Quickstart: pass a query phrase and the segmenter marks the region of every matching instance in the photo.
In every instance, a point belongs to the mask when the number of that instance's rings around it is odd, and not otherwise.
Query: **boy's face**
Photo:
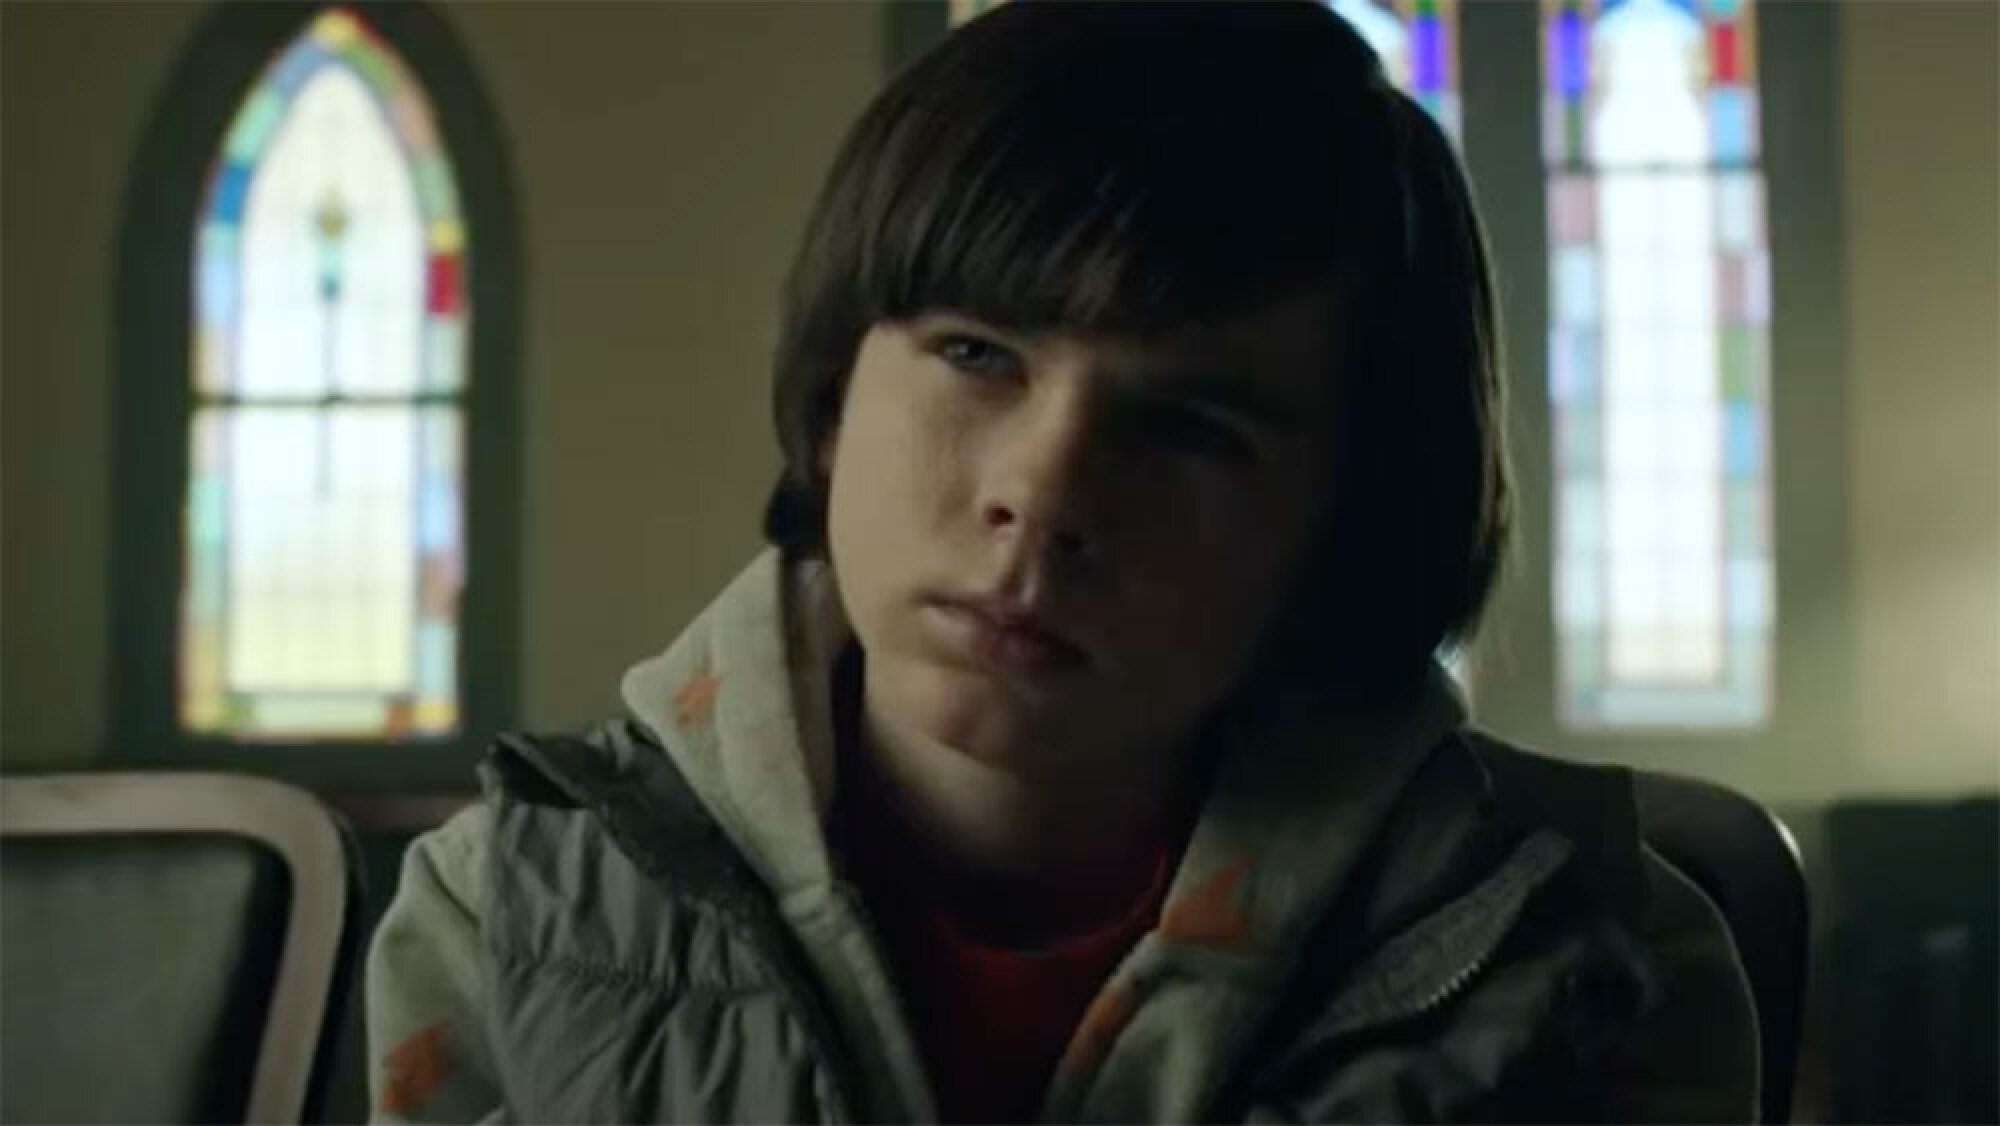
[[[1152,339],[1021,333],[942,310],[872,328],[860,344],[839,423],[822,453],[830,460],[829,548],[846,610],[865,653],[868,705],[878,719],[1005,769],[1041,776],[1131,770],[1185,738],[1246,671],[1299,574],[1323,511],[1337,329],[1333,298],[1313,291],[1243,316]]]

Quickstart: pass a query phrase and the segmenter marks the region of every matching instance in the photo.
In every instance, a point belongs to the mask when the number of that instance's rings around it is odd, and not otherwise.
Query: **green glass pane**
[[[347,46],[341,53],[344,60],[356,70],[379,97],[386,102],[402,84],[401,77],[395,65],[379,52],[365,43],[357,42]]]
[[[1719,339],[1723,397],[1730,402],[1751,402],[1757,399],[1760,382],[1757,364],[1759,330],[1755,327],[1742,324],[1728,324],[1721,327]]]
[[[1730,554],[1762,557],[1769,553],[1770,535],[1765,502],[1765,485],[1761,479],[1751,480],[1732,480],[1726,485],[1727,537]]]
[[[249,96],[230,130],[224,149],[224,155],[232,161],[251,163],[260,152],[283,116],[286,106],[285,99],[268,85],[261,85]]]
[[[194,621],[219,624],[226,611],[227,595],[226,551],[220,542],[196,545],[189,553],[190,569],[187,612]]]
[[[457,214],[457,195],[453,178],[448,167],[441,159],[422,159],[414,167],[422,215],[432,220]]]

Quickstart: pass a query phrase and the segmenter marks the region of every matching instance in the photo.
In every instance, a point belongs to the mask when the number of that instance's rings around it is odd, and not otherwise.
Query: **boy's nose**
[[[1081,408],[1052,412],[1017,431],[991,462],[980,507],[981,521],[990,536],[1027,541],[1019,545],[1057,558],[1076,559],[1092,553],[1101,534],[1093,500],[1097,491],[1089,477],[1096,471],[1091,421]]]
[[[1044,541],[1032,545],[1057,556],[1068,558],[1081,557],[1085,552],[1088,538],[1082,529],[1059,515],[1054,516],[1025,513],[1015,506],[996,500],[988,504],[983,515],[985,524],[991,532]]]

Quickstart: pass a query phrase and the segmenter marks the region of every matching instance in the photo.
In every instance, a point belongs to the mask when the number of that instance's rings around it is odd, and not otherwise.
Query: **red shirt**
[[[1129,907],[1109,924],[1065,937],[1032,951],[985,943],[967,934],[932,883],[911,864],[909,851],[871,828],[855,807],[866,802],[859,777],[841,788],[831,828],[833,844],[846,860],[876,923],[938,1101],[940,1118],[949,1122],[1030,1122],[1036,1120],[1053,1071],[1090,1002],[1126,953],[1158,920],[1174,859],[1192,825],[1193,809],[1185,809],[1158,849],[1148,885],[1125,897]],[[858,652],[851,650],[836,667],[835,723],[843,749],[855,747],[860,679]]]
[[[863,846],[854,852],[860,885],[877,923],[938,1099],[941,1118],[948,1122],[1035,1122],[1052,1074],[1084,1012],[1102,984],[1136,942],[1156,922],[1167,883],[1167,850],[1159,851],[1150,882],[1112,922],[1029,951],[995,945],[967,935],[952,912],[931,898],[913,895],[907,882],[897,881],[890,850]]]

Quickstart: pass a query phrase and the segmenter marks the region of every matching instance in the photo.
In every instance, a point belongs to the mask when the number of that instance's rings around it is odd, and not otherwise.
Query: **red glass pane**
[[[1737,27],[1732,23],[1717,23],[1710,25],[1709,33],[1712,68],[1712,83],[1738,83],[1741,79],[1739,60],[1739,36]]]
[[[459,311],[461,291],[461,258],[455,254],[432,254],[428,264],[426,310],[433,315],[450,315]]]

